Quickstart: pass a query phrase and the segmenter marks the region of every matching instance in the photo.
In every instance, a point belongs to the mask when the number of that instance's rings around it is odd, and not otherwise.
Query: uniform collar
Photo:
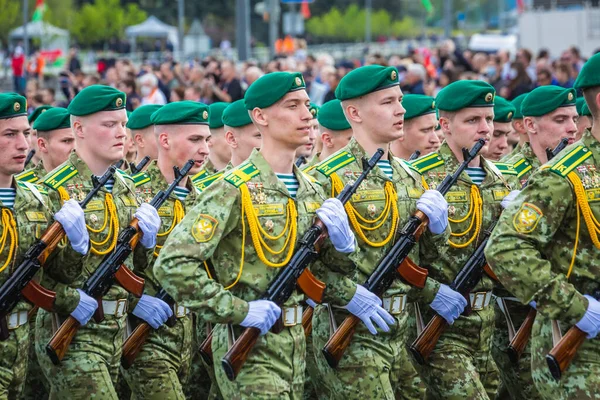
[[[455,172],[461,164],[452,151],[445,140],[438,151],[438,153],[444,161],[446,171],[449,175]],[[479,167],[483,168],[486,174],[483,183],[478,187],[484,187],[497,181],[502,179],[500,173],[494,165],[493,167],[493,163],[487,160],[482,156],[480,156],[481,163]],[[458,179],[470,185],[474,184],[465,169]]]
[[[151,184],[159,190],[166,190],[170,183],[168,183],[162,174],[158,166],[157,159],[151,161],[146,170],[146,173],[150,179]],[[192,183],[191,177],[189,175],[187,181],[185,188],[189,190],[189,193],[184,202],[187,204],[194,204],[196,197],[196,190]],[[177,200],[178,198],[173,191],[169,197],[170,199]]]
[[[86,192],[87,192],[93,188],[92,177],[93,174],[87,165],[77,154],[74,149],[69,156],[67,163],[77,171],[80,179]],[[118,171],[113,175],[114,183],[112,194],[114,198],[124,193],[129,191],[129,189],[125,183],[123,177],[119,175]],[[107,193],[108,192],[104,186],[99,190]],[[66,184],[68,184],[67,180]]]

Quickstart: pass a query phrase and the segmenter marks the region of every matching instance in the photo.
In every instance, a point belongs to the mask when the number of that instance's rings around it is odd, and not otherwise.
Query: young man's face
[[[298,157],[302,156],[306,158],[311,157],[316,143],[319,127],[318,123],[316,119],[312,119],[309,124],[310,125],[309,136],[309,143],[305,145],[300,146],[297,150],[296,155]]]
[[[562,138],[568,138],[571,145],[576,140],[578,116],[575,105],[571,106],[561,107],[548,114],[538,117],[531,118],[531,123],[534,135],[530,135],[530,141],[538,144],[541,149],[552,149],[556,147]]]
[[[111,164],[121,160],[124,156],[125,143],[127,135],[125,126],[127,122],[127,115],[125,109],[99,112],[85,117],[81,119],[80,123],[76,123],[73,127],[75,130],[77,147],[85,148],[92,154],[98,158]]]
[[[387,143],[394,141],[404,135],[404,115],[406,111],[401,103],[403,94],[399,86],[396,86],[377,91],[364,96],[357,104],[358,112],[365,130],[371,134],[375,140]]]
[[[49,166],[44,164],[45,170],[50,170],[61,164],[68,159],[70,153],[73,149],[75,145],[74,136],[71,128],[65,128],[63,129],[55,130],[46,135],[40,135],[38,138],[38,146],[41,152],[45,154],[44,158],[47,158]]]
[[[456,111],[452,118],[440,117],[446,141],[455,153],[463,148],[471,149],[479,139],[484,139],[486,143],[479,154],[487,154],[489,143],[494,127],[493,117],[494,118],[493,107],[470,107]]]
[[[26,116],[19,116],[19,117],[0,119],[0,175],[7,177],[20,172],[24,169],[26,156],[29,148],[28,139],[31,129]]]
[[[266,118],[271,136],[281,143],[294,150],[301,146],[310,144],[311,126],[311,122],[313,116],[309,109],[310,103],[308,95],[305,90],[299,90],[285,94],[283,98],[273,105],[267,108],[262,110]]]
[[[424,115],[405,121],[404,128],[404,137],[395,143],[404,149],[404,153],[413,153],[418,150],[423,155],[436,151],[440,147],[440,142],[435,130],[438,122],[435,113]]]
[[[489,142],[488,147],[487,153],[485,153],[485,157],[491,160],[497,161],[501,159],[504,155],[508,153],[509,146],[508,142],[508,138],[512,131],[512,126],[510,122],[502,123],[504,122],[494,122],[494,130],[491,138]]]
[[[248,158],[254,149],[260,149],[262,142],[262,136],[260,132],[257,127],[253,124],[249,124],[239,128],[234,128],[234,135],[236,139],[237,147],[231,151],[235,152],[237,157],[244,160]]]
[[[180,125],[169,131],[168,144],[168,155],[170,163],[175,166],[182,167],[188,160],[192,159],[196,162],[188,174],[191,175],[198,173],[202,168],[204,163],[208,156],[209,152],[207,140],[210,136],[210,131],[208,125]]]

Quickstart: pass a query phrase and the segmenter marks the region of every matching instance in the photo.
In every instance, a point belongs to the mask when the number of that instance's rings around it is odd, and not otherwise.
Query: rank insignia
[[[206,214],[199,214],[196,219],[193,225],[191,234],[198,243],[202,243],[207,242],[213,237],[215,230],[218,224],[217,220],[211,216]]]
[[[265,224],[266,229],[270,232],[272,232],[274,227],[274,222],[270,219],[266,221]]]
[[[455,206],[451,205],[448,208],[448,213],[450,216],[454,216],[456,212],[456,210]]]
[[[90,221],[94,224],[96,224],[98,222],[98,218],[95,214],[91,214],[93,215],[90,215]]]
[[[373,204],[369,204],[367,207],[367,211],[370,216],[373,217],[374,217],[376,212],[377,212],[377,207]]]
[[[521,206],[521,207],[513,219],[513,225],[517,232],[525,234],[530,233],[535,229],[540,219],[543,215],[542,211],[538,207],[533,204],[525,202]]]

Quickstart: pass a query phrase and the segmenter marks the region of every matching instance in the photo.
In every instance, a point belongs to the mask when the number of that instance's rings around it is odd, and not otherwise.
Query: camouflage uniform
[[[520,152],[521,150],[522,145],[521,144],[517,144],[511,151],[511,152],[507,154],[500,159],[500,162],[504,162],[508,163],[508,161],[514,158],[516,154]],[[527,141],[526,144],[529,144]]]
[[[91,320],[77,332],[61,364],[55,367],[46,354],[45,348],[58,326],[78,306],[79,296],[75,289],[80,288],[105,256],[95,254],[93,250],[84,257],[72,251],[70,258],[46,267],[42,283],[46,287],[57,292],[55,306],[56,314],[40,310],[36,320],[36,351],[41,368],[51,384],[50,398],[72,398],[77,399],[90,398],[117,399],[115,391],[118,377],[128,301],[128,293],[115,283],[104,297],[105,302],[119,300],[115,315],[105,314],[105,319],[99,323]],[[133,180],[119,169],[114,176],[115,181],[112,193],[117,219],[106,218],[112,208],[107,201],[109,194],[103,187],[89,203],[84,211],[91,242],[91,249],[107,251],[113,235],[118,235],[109,220],[122,228],[128,226],[138,206],[134,191]],[[42,182],[49,188],[50,200],[59,205],[60,192],[65,192],[72,198],[81,201],[92,187],[91,171],[73,150],[67,161],[48,174]],[[146,249],[139,245],[134,252],[136,257],[148,257]],[[138,302],[129,298],[129,308],[133,309]],[[124,264],[131,268],[133,264],[131,255]]]
[[[0,284],[4,283],[20,263],[25,252],[44,231],[53,220],[48,197],[45,189],[29,183],[13,182],[16,189],[16,196],[13,211],[0,204],[2,219],[0,225],[2,229],[2,236],[7,235],[7,240],[0,248],[0,266],[5,266],[0,273]],[[23,299],[15,306],[7,320],[18,323],[9,327],[10,335],[8,339],[0,342],[0,398],[7,399],[20,399],[23,393],[28,365],[28,350],[33,337],[33,331],[30,332],[27,313],[31,311],[32,306]],[[5,223],[13,218],[16,223],[16,244],[9,234]],[[12,262],[7,261],[14,245],[18,246],[12,250]],[[51,262],[57,255],[52,255],[47,262]]]
[[[494,328],[494,308],[488,306],[492,296],[493,281],[484,275],[472,292],[473,312],[468,315],[463,315],[445,330],[426,364],[422,367],[423,377],[426,382],[428,397],[453,399],[458,398],[481,399],[494,398],[499,385],[497,369],[491,355],[491,345]],[[434,261],[427,265],[430,276],[445,284],[450,284],[476,248],[479,236],[501,213],[501,201],[510,191],[510,187],[497,168],[490,162],[481,157],[482,163],[486,176],[476,192],[473,182],[465,171],[457,182],[448,192],[445,197],[449,205],[449,225],[454,235],[466,232],[460,237],[452,236],[439,255],[431,254]],[[434,189],[448,175],[454,173],[460,164],[452,152],[447,143],[443,143],[438,153],[433,153],[414,161],[413,165],[418,168],[431,188]],[[425,305],[421,305],[426,324],[434,314],[432,310]],[[476,193],[480,193],[481,203],[481,214],[478,219],[476,202],[473,197]],[[460,246],[472,238],[472,242],[463,248],[457,248],[450,245],[450,241]]]
[[[379,332],[377,336],[372,335],[362,323],[358,325],[355,335],[336,369],[331,369],[320,352],[334,328],[330,322],[329,308],[337,325],[350,314],[342,306],[348,304],[352,298],[357,284],[363,284],[375,269],[379,261],[393,245],[393,240],[382,246],[376,247],[361,238],[355,226],[351,224],[357,238],[360,251],[347,258],[339,256],[325,268],[315,269],[315,273],[327,284],[326,295],[329,306],[320,305],[316,308],[313,320],[313,349],[320,375],[333,398],[355,399],[374,398],[407,398],[411,399],[424,397],[422,391],[412,385],[417,374],[409,359],[405,344],[408,338],[407,323],[409,317],[406,307],[407,301],[422,298],[428,303],[432,301],[439,287],[438,283],[429,278],[422,291],[396,280],[383,295],[384,301],[393,299],[394,311],[387,307],[396,321],[388,333]],[[424,191],[421,176],[406,163],[397,160],[390,155],[390,162],[394,175],[392,180],[377,166],[372,170],[350,202],[360,216],[370,220],[381,218],[382,227],[365,233],[366,238],[373,244],[381,243],[388,237],[392,239],[407,219],[415,210],[416,201]],[[341,180],[342,186],[355,180],[362,171],[362,158],[368,155],[353,137],[348,145],[321,163],[311,172],[320,182],[328,195],[333,196],[333,181]],[[427,262],[426,255],[448,238],[445,234],[433,236],[427,231],[410,256],[417,263]],[[392,214],[384,215],[384,209],[392,210],[396,206],[398,211],[398,220],[394,227]],[[388,208],[385,199],[389,199]]]
[[[228,341],[232,339],[227,327],[231,325],[235,338],[242,332],[241,324],[248,311],[248,302],[259,298],[280,269],[265,266],[252,243],[246,219],[241,221],[241,206],[252,207],[257,218],[250,218],[271,235],[284,235],[276,240],[265,239],[274,250],[281,249],[289,232],[285,236],[286,205],[297,204],[297,239],[312,223],[316,210],[324,199],[321,188],[309,177],[294,167],[294,172],[299,182],[296,203],[291,199],[285,186],[275,175],[260,153],[255,150],[246,162],[233,170],[201,193],[194,209],[175,229],[167,241],[154,267],[155,275],[165,290],[182,304],[191,309],[202,319],[215,323],[212,345],[216,378],[223,397],[229,399],[250,398],[254,399],[279,398],[302,399],[305,359],[305,341],[299,313],[296,325],[286,328],[277,335],[270,333],[260,337],[235,381],[230,382],[220,367],[220,360],[228,349]],[[295,291],[285,304],[286,308],[298,305],[304,296]],[[210,278],[202,263],[209,259],[213,262],[216,275],[215,280]],[[279,263],[284,261],[283,256],[274,257],[268,253],[267,260]],[[321,254],[324,258],[334,249],[327,243]],[[248,237],[244,237],[243,226]],[[240,257],[244,257],[242,266]]]
[[[510,206],[503,213],[486,249],[486,255],[492,268],[506,287],[524,304],[536,299],[538,312],[533,329],[531,342],[532,372],[533,379],[540,394],[546,398],[599,398],[599,379],[600,365],[597,355],[600,350],[600,342],[598,338],[585,341],[558,383],[551,377],[544,356],[552,349],[551,320],[558,320],[563,332],[579,321],[587,310],[587,302],[582,294],[592,294],[599,286],[599,247],[593,243],[587,224],[582,221],[578,225],[578,214],[583,220],[583,210],[589,211],[596,216],[600,211],[597,194],[600,189],[600,143],[587,131],[580,141],[569,146],[544,167],[535,172],[527,186]],[[576,252],[573,246],[578,242]]]
[[[17,175],[15,175],[15,179],[18,181],[28,182],[33,183],[37,183],[41,181],[43,177],[47,174],[47,172],[43,165],[41,160],[36,166],[30,169],[27,169]]]
[[[177,321],[176,325],[171,328],[165,325],[161,326],[158,330],[152,330],[134,363],[129,369],[120,369],[132,392],[132,399],[184,399],[182,386],[187,382],[191,360],[192,338],[193,325],[189,310],[175,305],[173,311]],[[157,236],[157,244],[152,258],[157,257],[169,234],[183,215],[179,214],[191,208],[196,201],[197,191],[189,179],[187,187],[190,192],[184,201],[180,201],[173,192],[169,198],[157,211],[163,222]],[[155,160],[149,164],[145,172],[139,173],[133,176],[139,202],[149,202],[160,191],[166,189],[169,184],[165,180]],[[145,279],[145,293],[154,297],[161,287],[156,280],[152,271],[154,260],[149,261],[141,258],[135,260],[135,273]],[[129,318],[132,325],[141,321],[131,314]]]

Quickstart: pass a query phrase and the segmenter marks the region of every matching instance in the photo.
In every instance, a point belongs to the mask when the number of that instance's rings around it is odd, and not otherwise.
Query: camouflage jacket
[[[296,200],[292,200],[284,183],[278,179],[259,151],[254,150],[248,160],[213,183],[209,189],[201,192],[195,206],[169,236],[154,266],[154,274],[161,285],[177,302],[189,308],[205,320],[216,323],[239,323],[245,318],[248,308],[247,301],[258,300],[279,271],[279,267],[268,266],[260,259],[251,235],[248,212],[242,221],[242,206],[252,207],[256,222],[255,229],[263,229],[261,236],[274,252],[284,248],[280,255],[269,254],[265,248],[266,260],[281,264],[288,252],[285,242],[290,233],[284,233],[290,204],[294,203],[298,212],[296,243],[312,223],[317,209],[325,198],[320,186],[310,177],[294,167],[294,173],[299,183]],[[285,304],[297,304],[304,296],[295,291]],[[320,256],[326,260],[333,248],[327,240]],[[203,263],[210,259],[216,275],[214,281]],[[249,193],[242,202],[242,192],[247,189]],[[266,238],[264,233],[278,238],[274,240]]]
[[[524,143],[516,152],[512,153],[512,157],[504,159],[504,165],[501,163],[496,163],[496,165],[513,186],[516,190],[524,185],[532,174],[536,170],[542,165],[533,151],[529,143]],[[508,166],[509,171],[505,172],[503,166],[506,165]]]
[[[507,154],[502,157],[499,161],[505,163],[507,162],[514,157],[516,153],[520,151],[522,146],[521,144],[517,143],[513,149]]]
[[[39,183],[43,177],[47,174],[47,172],[43,165],[41,160],[35,167],[26,170],[14,176],[17,181],[21,181],[33,183]]]
[[[310,173],[320,162],[319,158],[320,154],[321,153],[316,153],[308,160],[306,164],[302,166],[302,170],[307,173]]]
[[[361,223],[366,229],[360,228],[364,233],[364,239],[357,232],[357,225],[350,222],[361,250],[348,257],[339,254],[334,263],[327,263],[325,269],[315,271],[326,284],[327,301],[337,305],[346,305],[352,298],[357,284],[363,284],[376,268],[379,262],[392,247],[402,226],[415,211],[416,201],[424,191],[421,176],[406,163],[398,160],[390,152],[389,157],[393,172],[392,181],[377,165],[369,174],[349,202],[359,216],[357,220],[362,218],[373,221],[381,217],[377,223]],[[339,193],[333,191],[333,180],[341,180],[343,186],[352,183],[362,172],[362,159],[368,156],[358,142],[353,137],[347,146],[320,163],[310,173],[317,178],[328,196],[333,197]],[[427,230],[410,255],[411,259],[418,264],[432,262],[426,257],[447,240],[447,234],[432,236]],[[428,279],[425,288],[421,290],[414,289],[397,279],[384,295],[409,294],[410,298],[418,297],[427,302],[431,301],[440,285],[432,279]],[[393,207],[386,207],[386,198],[389,198],[384,187],[389,182],[398,196],[392,199],[398,209],[398,221],[392,226],[393,212],[385,213]],[[389,236],[390,240],[382,246],[381,245]],[[376,229],[370,229],[381,225]]]
[[[591,294],[600,287],[600,243],[594,244],[588,223],[594,224],[592,216],[600,218],[600,143],[587,131],[580,141],[570,145],[552,160],[534,173],[520,195],[504,212],[486,248],[486,255],[491,267],[505,286],[524,304],[536,299],[538,311],[544,316],[574,324],[580,320],[586,311],[587,302],[582,294]],[[571,177],[579,179],[580,183],[577,196]],[[591,218],[586,220],[584,212]]]

